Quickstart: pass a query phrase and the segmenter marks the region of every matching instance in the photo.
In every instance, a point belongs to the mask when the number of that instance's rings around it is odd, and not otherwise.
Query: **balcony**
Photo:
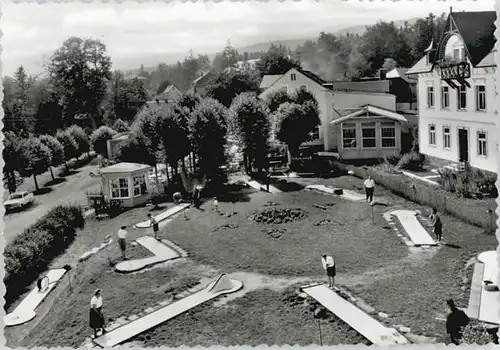
[[[450,62],[440,65],[440,74],[442,80],[462,80],[470,78],[471,75],[470,70],[470,66],[468,62],[448,63]]]

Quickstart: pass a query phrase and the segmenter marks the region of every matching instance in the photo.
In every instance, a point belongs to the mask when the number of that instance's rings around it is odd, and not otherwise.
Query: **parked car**
[[[10,194],[8,198],[4,203],[5,210],[8,211],[15,209],[20,209],[24,208],[34,202],[34,197],[33,193],[29,193],[29,192],[24,191],[22,192],[18,192]]]

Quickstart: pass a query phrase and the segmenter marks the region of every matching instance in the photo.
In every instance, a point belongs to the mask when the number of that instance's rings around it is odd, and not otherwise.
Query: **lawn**
[[[212,201],[205,202],[200,209],[189,209],[187,222],[180,214],[161,230],[161,234],[187,251],[190,259],[181,259],[141,273],[121,274],[115,272],[109,262],[120,258],[115,234],[121,225],[130,226],[144,220],[150,208],[133,209],[114,219],[99,221],[90,220],[64,255],[54,262],[55,267],[73,262],[85,251],[100,244],[106,235],[111,234],[115,240],[111,245],[72,270],[74,290],[62,282],[37,311],[38,317],[26,325],[5,330],[9,347],[56,346],[79,347],[91,332],[88,326],[88,307],[94,288],[103,289],[104,310],[107,320],[134,314],[165,299],[167,295],[194,282],[206,283],[222,272],[233,273],[245,286],[241,293],[201,305],[137,337],[142,346],[186,346],[285,344],[307,345],[319,342],[318,322],[307,305],[294,302],[296,287],[313,280],[324,279],[319,255],[329,253],[335,257],[338,271],[336,282],[373,308],[388,314],[389,318],[382,321],[388,326],[399,324],[410,327],[412,333],[445,340],[444,322],[434,320],[447,314],[445,300],[452,296],[460,307],[467,307],[468,290],[463,283],[463,278],[471,273],[466,268],[467,261],[482,251],[496,248],[495,236],[483,234],[483,230],[442,214],[445,241],[451,245],[435,249],[407,248],[388,227],[379,208],[373,224],[370,207],[364,202],[357,203],[305,190],[273,195],[234,186],[231,191],[219,196],[219,208],[223,215],[213,211]],[[323,345],[367,343],[362,337],[341,321],[332,316],[322,322]],[[298,220],[279,224],[267,224],[255,221],[256,214],[285,208],[294,209]],[[292,179],[304,185],[318,183],[361,191],[362,181],[351,176],[332,179]],[[396,196],[382,188],[377,188],[375,194],[399,208],[429,210]],[[128,252],[135,258],[149,253],[139,246]],[[129,241],[150,231],[129,229]],[[314,225],[327,220],[327,225]]]
[[[219,208],[223,215],[214,213],[211,202],[204,203],[200,210],[192,209],[189,214],[190,220],[186,221],[182,216],[176,218],[164,231],[164,235],[187,251],[192,259],[228,272],[239,270],[257,272],[272,275],[306,276],[323,273],[320,257],[325,253],[331,254],[336,258],[338,274],[355,274],[382,266],[407,255],[408,251],[394,236],[384,220],[378,220],[373,225],[370,206],[366,203],[352,202],[308,191],[300,191],[271,195],[259,192],[250,194],[250,202],[220,203]],[[279,209],[288,208],[301,210],[305,215],[304,219],[280,224],[267,224],[256,222],[250,217],[254,214],[267,210]],[[285,231],[266,232],[273,229]],[[313,205],[322,206],[327,209],[318,208]]]

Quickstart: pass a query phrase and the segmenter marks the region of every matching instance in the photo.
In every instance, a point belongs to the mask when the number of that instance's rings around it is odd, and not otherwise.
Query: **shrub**
[[[495,185],[496,179],[496,174],[492,174],[473,168],[468,165],[467,164],[462,172],[456,172],[452,170],[444,168],[439,170],[440,179],[438,181],[443,188],[447,191],[454,193],[458,196],[464,198],[477,198],[481,199],[485,196],[495,198],[499,195]]]
[[[463,344],[476,345],[485,345],[493,342],[493,337],[489,333],[485,327],[481,324],[477,322],[470,322],[464,329],[463,333],[463,337],[461,341]]]
[[[108,157],[107,150],[107,141],[111,139],[116,135],[116,131],[107,126],[101,126],[93,132],[90,138],[90,141],[95,152],[107,158]]]
[[[82,211],[79,207],[71,206],[60,206],[53,209],[42,218],[6,245],[4,253],[5,261],[5,273],[4,281],[7,289],[5,297],[6,303],[6,307],[17,297],[24,292],[24,288],[32,283],[48,266],[54,258],[65,250],[74,237],[77,228],[83,228],[85,222]]]
[[[398,168],[406,170],[416,171],[420,171],[423,170],[423,166],[425,162],[425,155],[414,152],[409,152],[411,153],[404,154],[397,164]]]

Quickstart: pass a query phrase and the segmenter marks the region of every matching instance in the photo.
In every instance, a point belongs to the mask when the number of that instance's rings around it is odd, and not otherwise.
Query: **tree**
[[[66,125],[74,125],[75,117],[79,116],[86,125],[90,125],[94,128],[101,123],[100,106],[106,95],[108,82],[111,77],[111,58],[107,55],[105,45],[98,40],[71,37],[64,42],[51,58],[48,67],[49,75],[54,85],[62,96]]]
[[[189,122],[189,127],[192,138],[192,146],[199,159],[199,167],[206,177],[207,183],[214,187],[217,187],[223,184],[225,180],[225,173],[221,167],[226,163],[225,146],[226,142],[227,122],[227,109],[219,102],[211,98],[204,98],[192,113]]]
[[[278,90],[268,95],[266,99],[266,102],[271,112],[272,113],[276,112],[283,103],[292,102],[292,100],[290,96],[289,96],[287,92],[280,90]]]
[[[14,173],[18,170],[19,166],[18,162],[19,158],[19,146],[21,139],[12,131],[8,131],[4,133],[4,147],[2,151],[4,163],[3,171],[4,177],[4,181],[6,181],[10,193],[14,193],[17,188],[16,174]]]
[[[41,135],[45,134],[54,135],[57,131],[59,129],[63,128],[63,106],[59,102],[59,96],[53,91],[49,96],[47,100],[39,104],[36,112],[35,117],[34,130],[35,134]]]
[[[76,143],[78,147],[77,149],[78,151],[78,156],[77,158],[84,153],[88,153],[90,149],[90,143],[89,138],[86,132],[80,127],[76,125],[71,125],[67,130],[71,136],[72,136]]]
[[[394,59],[390,58],[386,58],[383,63],[382,68],[383,69],[387,71],[389,71],[397,67],[397,63]]]
[[[235,98],[231,106],[231,113],[233,124],[233,130],[238,137],[243,147],[242,147],[246,160],[245,164],[248,173],[251,170],[253,163],[260,171],[267,167],[267,155],[270,149],[269,142],[270,131],[269,114],[269,110],[264,102],[258,99],[254,94],[244,93]]]
[[[53,173],[52,167],[56,167],[60,165],[64,162],[65,157],[64,156],[64,149],[62,144],[54,137],[50,135],[42,135],[38,138],[41,143],[48,147],[50,151],[51,155],[51,160],[49,169],[51,174],[52,179],[55,180],[55,177]]]
[[[207,97],[209,97],[217,100],[226,107],[230,106],[234,97],[244,92],[259,92],[259,85],[255,76],[247,72],[237,72],[233,71],[226,73],[219,73],[213,77],[206,91]]]
[[[106,158],[108,157],[107,145],[107,141],[111,139],[116,135],[116,131],[107,126],[101,126],[92,133],[90,138],[90,142],[94,151],[99,154]]]
[[[36,191],[40,191],[36,176],[43,173],[49,169],[51,162],[51,153],[48,147],[39,140],[35,138],[30,138],[22,141],[19,147],[20,152],[19,157],[19,172],[21,176],[26,177],[33,176],[36,190]]]
[[[230,42],[228,41],[222,52],[216,54],[212,63],[213,69],[217,72],[222,72],[229,68],[235,68],[238,61],[239,56],[238,52],[235,48],[231,46]]]
[[[67,173],[69,170],[67,162],[73,158],[77,157],[78,153],[78,145],[70,133],[66,130],[59,130],[56,134],[56,139],[60,142],[63,147],[64,151],[64,162]]]
[[[117,119],[113,124],[112,129],[118,132],[118,133],[122,132],[126,132],[130,130],[130,127],[126,122],[121,119]]]
[[[263,55],[260,60],[256,65],[261,75],[272,75],[283,74],[292,68],[301,68],[301,64],[296,60],[292,59],[287,53],[286,47],[281,46],[277,46],[273,44],[269,49],[268,52]]]
[[[289,151],[292,156],[296,155],[301,144],[308,139],[308,134],[316,127],[320,124],[319,113],[317,106],[314,103],[307,101],[302,105],[294,103],[286,103],[280,106],[280,107],[275,115],[276,129],[276,135],[279,140],[287,144]]]

